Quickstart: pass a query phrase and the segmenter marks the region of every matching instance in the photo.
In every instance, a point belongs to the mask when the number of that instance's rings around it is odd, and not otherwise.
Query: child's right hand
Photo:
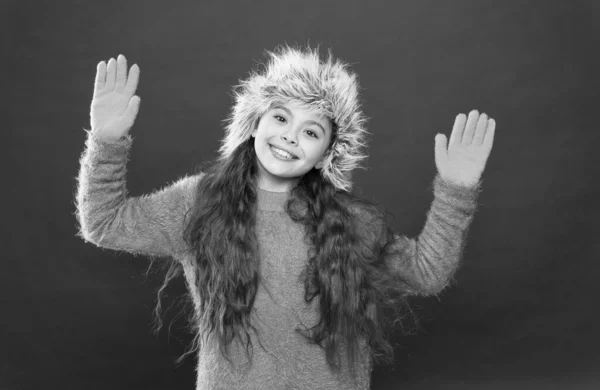
[[[135,95],[139,77],[139,67],[135,63],[131,68],[127,78],[127,64],[124,55],[119,55],[117,61],[112,57],[108,62],[108,67],[103,60],[98,64],[90,115],[92,133],[101,138],[108,141],[114,141],[126,135],[134,122],[139,109],[140,97]]]

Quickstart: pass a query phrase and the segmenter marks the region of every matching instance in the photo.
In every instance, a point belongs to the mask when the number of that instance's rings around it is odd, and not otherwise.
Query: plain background
[[[134,144],[128,169],[128,190],[133,197],[149,193],[192,171],[196,163],[215,158],[223,132],[222,123],[232,105],[230,87],[265,59],[263,52],[283,43],[320,45],[349,63],[359,75],[371,139],[367,169],[355,171],[355,186],[361,193],[394,214],[393,229],[417,237],[433,198],[430,186],[435,175],[434,138],[437,133],[450,134],[455,116],[477,108],[497,120],[495,141],[483,178],[483,188],[456,283],[436,298],[413,299],[423,329],[415,336],[394,335],[396,362],[390,366],[375,366],[371,389],[567,389],[600,388],[600,337],[597,330],[600,264],[597,234],[600,129],[598,125],[598,3],[593,1],[354,1],[95,1],[3,1],[1,5],[4,60],[0,66],[3,82],[3,213],[4,266],[0,275],[0,389],[194,389],[195,361],[191,356],[179,368],[173,364],[190,340],[175,305],[164,315],[165,328],[156,336],[151,333],[152,311],[163,274],[144,276],[149,260],[100,249],[77,238],[74,200],[79,158],[83,150],[97,62],[122,54],[140,66],[140,112],[133,128]],[[165,309],[185,290],[181,279],[167,290]]]

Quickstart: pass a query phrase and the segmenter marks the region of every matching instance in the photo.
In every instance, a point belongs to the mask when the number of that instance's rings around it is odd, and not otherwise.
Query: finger
[[[476,110],[472,110],[469,114],[466,125],[461,141],[462,144],[467,145],[471,144],[479,116],[479,112]]]
[[[128,106],[125,113],[125,121],[126,127],[130,128],[133,124],[137,116],[139,110],[140,102],[140,97],[138,96],[133,96],[129,101]]]
[[[108,63],[107,68],[107,74],[106,78],[105,89],[109,90],[109,91],[113,90],[115,86],[116,68],[116,62],[114,58],[111,58]]]
[[[95,81],[94,90],[94,94],[95,94],[104,88],[106,79],[106,64],[103,60],[97,64],[97,71]]]
[[[479,118],[476,128],[472,144],[477,145],[481,145],[485,134],[486,133],[486,129],[488,122],[488,116],[484,113],[482,113]]]
[[[117,59],[116,81],[115,88],[118,91],[122,91],[125,86],[127,73],[127,64],[125,56],[120,54]]]
[[[456,144],[461,142],[462,136],[467,118],[465,114],[461,113],[457,115],[450,138],[449,143],[449,147]]]
[[[435,145],[434,150],[435,162],[439,172],[442,166],[443,167],[448,156],[446,141],[446,136],[443,134],[437,134],[435,138]]]
[[[482,144],[484,148],[487,151],[488,155],[491,150],[493,145],[496,123],[494,119],[490,119],[488,122],[488,125]]]
[[[140,70],[137,64],[132,65],[132,66],[129,71],[129,76],[124,91],[129,94],[134,95],[138,84]]]

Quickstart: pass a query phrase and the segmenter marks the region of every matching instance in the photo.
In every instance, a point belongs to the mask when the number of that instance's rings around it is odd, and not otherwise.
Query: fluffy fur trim
[[[361,161],[367,157],[365,151],[368,133],[365,127],[367,119],[361,111],[358,78],[354,72],[348,70],[349,65],[338,59],[334,59],[330,49],[328,58],[324,61],[320,61],[319,48],[296,49],[287,45],[277,46],[274,51],[265,51],[270,58],[263,71],[251,70],[249,77],[233,87],[233,95],[235,102],[228,117],[224,120],[226,124],[226,134],[222,141],[219,151],[222,159],[231,155],[236,148],[250,137],[261,116],[276,104],[285,104],[292,101],[300,102],[304,106],[330,118],[338,129],[334,135],[334,141],[327,153],[321,173],[323,177],[340,190],[350,191],[352,187],[351,171],[357,168],[364,168],[360,166]]]

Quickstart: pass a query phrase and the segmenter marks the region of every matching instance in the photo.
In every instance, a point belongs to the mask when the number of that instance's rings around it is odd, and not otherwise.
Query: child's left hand
[[[492,148],[495,130],[495,120],[487,117],[486,113],[480,114],[476,109],[469,113],[468,119],[462,112],[456,117],[448,148],[446,136],[438,133],[435,138],[435,160],[438,171],[442,179],[458,185],[471,187],[478,183],[483,171]]]

